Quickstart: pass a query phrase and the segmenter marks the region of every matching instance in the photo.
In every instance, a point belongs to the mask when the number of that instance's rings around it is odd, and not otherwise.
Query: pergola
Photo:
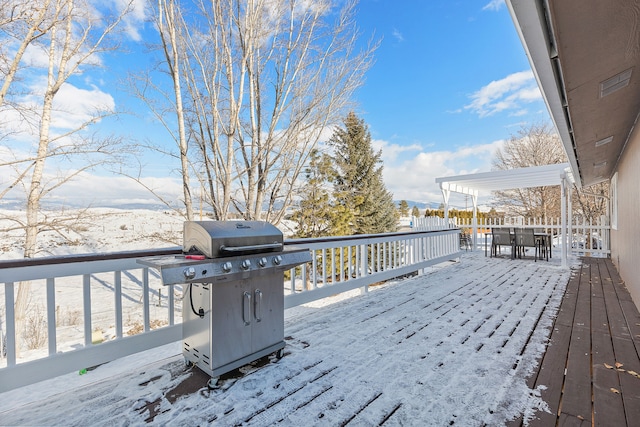
[[[574,182],[569,163],[561,163],[541,166],[537,166],[517,169],[495,171],[437,178],[436,181],[440,186],[443,195],[445,210],[445,218],[448,219],[449,201],[450,194],[454,192],[470,196],[473,203],[473,248],[477,248],[477,210],[478,192],[483,191],[493,191],[559,185],[561,189],[561,228],[562,250],[562,265],[566,267],[568,254],[567,245],[567,225],[571,223],[571,209],[570,186]]]

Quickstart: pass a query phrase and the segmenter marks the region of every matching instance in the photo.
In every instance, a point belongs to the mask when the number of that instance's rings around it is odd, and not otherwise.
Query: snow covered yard
[[[149,422],[162,425],[204,425],[214,422],[224,425],[435,425],[498,425],[523,414],[525,419],[536,409],[545,406],[536,390],[528,389],[524,380],[533,370],[542,352],[571,271],[560,267],[557,257],[547,262],[484,257],[483,252],[465,253],[461,262],[430,270],[427,274],[371,288],[369,294],[323,306],[305,306],[287,310],[285,332],[287,345],[284,358],[244,368],[243,375],[229,375],[217,390],[208,391],[204,376],[184,369],[179,342],[100,366],[82,376],[71,374],[0,395],[0,424],[128,425]]]

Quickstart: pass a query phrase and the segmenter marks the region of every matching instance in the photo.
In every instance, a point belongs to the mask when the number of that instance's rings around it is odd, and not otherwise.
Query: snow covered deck
[[[552,424],[558,410],[557,383],[564,380],[565,362],[575,356],[581,370],[567,369],[565,390],[574,387],[578,396],[591,396],[590,370],[599,378],[619,378],[617,393],[608,389],[594,391],[596,417],[601,413],[627,410],[628,401],[638,406],[632,383],[640,381],[628,371],[639,372],[637,353],[631,352],[640,325],[640,318],[614,273],[600,281],[602,291],[592,291],[606,300],[607,314],[618,316],[615,321],[592,316],[599,311],[590,309],[591,282],[599,277],[595,272],[612,266],[608,260],[594,260],[585,271],[562,268],[555,256],[549,263],[486,257],[480,252],[464,253],[461,262],[432,268],[426,274],[375,287],[367,294],[328,305],[312,304],[288,310],[285,328],[287,347],[281,361],[264,360],[223,378],[220,389],[209,391],[206,386],[207,377],[196,370],[185,370],[178,343],[130,356],[98,367],[82,375],[68,375],[0,394],[0,424],[124,425],[128,424],[205,425],[214,421],[223,425],[486,425],[519,424],[539,417],[544,425]],[[625,328],[622,317],[614,313],[615,301],[624,309],[626,326],[637,330],[611,342],[615,353],[604,353],[603,340],[586,339],[592,326],[604,338],[607,323],[612,331]],[[562,405],[562,416],[590,422],[592,414],[585,405],[585,412],[570,412],[566,392]],[[539,374],[536,368],[544,353],[551,328],[555,330]],[[593,355],[593,370],[589,369],[591,357],[576,356],[578,351],[590,354],[591,347],[602,360]]]

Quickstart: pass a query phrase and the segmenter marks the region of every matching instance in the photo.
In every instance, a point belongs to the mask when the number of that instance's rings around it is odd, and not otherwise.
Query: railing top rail
[[[104,261],[120,259],[140,258],[141,257],[170,255],[182,253],[181,247],[174,247],[172,248],[151,249],[128,251],[88,254],[79,254],[56,256],[51,256],[36,258],[26,258],[7,260],[0,260],[0,270],[8,268],[40,266],[95,261]]]
[[[38,258],[25,258],[9,260],[0,260],[0,270],[19,267],[27,267],[66,264],[85,262],[116,260],[138,258],[150,256],[161,256],[182,254],[182,247],[170,247],[172,248],[151,249],[127,251],[103,253],[54,256],[50,256]],[[446,231],[459,230],[457,228],[437,230],[397,232],[393,233],[365,234],[349,236],[335,236],[322,238],[288,239],[284,241],[284,245],[297,245],[323,243],[346,241],[355,242],[361,240],[367,240],[377,238],[402,237],[410,238],[422,235]]]
[[[288,239],[283,243],[287,244],[296,245],[316,243],[321,243],[347,241],[368,240],[377,238],[398,237],[405,237],[409,238],[421,235],[437,233],[440,233],[444,231],[456,231],[460,229],[457,227],[453,227],[449,228],[446,228],[434,230],[425,230],[405,231],[388,233],[372,234],[363,234],[348,236],[334,236],[317,238]]]

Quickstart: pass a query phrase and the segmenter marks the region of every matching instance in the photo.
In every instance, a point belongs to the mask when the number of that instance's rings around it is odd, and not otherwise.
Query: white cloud
[[[140,32],[140,27],[143,26],[147,18],[147,13],[146,0],[134,0],[129,6],[129,0],[117,0],[118,9],[123,10],[127,7],[131,7],[131,11],[125,16],[123,20],[125,28],[125,31],[130,38],[135,41],[141,41],[142,39]]]
[[[397,146],[390,144],[380,144],[383,150],[384,166],[383,172],[385,184],[388,190],[393,193],[395,200],[411,200],[417,202],[431,202],[440,203],[442,199],[442,194],[434,179],[441,177],[489,171],[491,167],[491,162],[497,149],[503,146],[505,140],[499,140],[491,143],[478,145],[461,147],[452,151],[421,152],[409,159],[398,162],[390,161],[394,154],[387,155],[387,149],[393,151]],[[490,193],[481,195],[484,204],[489,197]],[[454,199],[451,205],[457,204]]]
[[[481,9],[483,10],[499,11],[505,4],[504,0],[492,0]]]
[[[93,118],[100,112],[104,112],[108,113],[115,110],[115,101],[111,95],[94,86],[90,89],[82,89],[68,83],[63,84],[54,101],[54,111],[52,120],[52,124],[55,128],[72,130],[87,122]]]
[[[82,125],[97,117],[101,114],[107,114],[115,111],[115,100],[110,94],[95,86],[86,89],[80,88],[69,83],[64,83],[54,98],[52,115],[51,128],[59,133],[77,129]],[[42,97],[34,95],[45,93],[46,80],[44,76],[33,81],[28,90],[32,95],[25,96],[17,102],[21,110],[21,114],[12,109],[6,109],[0,113],[0,121],[3,131],[12,134],[11,139],[17,141],[35,137],[39,131],[33,124],[38,122],[42,107]],[[23,120],[25,116],[29,116],[29,120]]]
[[[399,42],[403,42],[404,40],[404,38],[402,34],[398,29],[394,28],[393,28],[392,32],[392,36]]]
[[[375,150],[382,149],[383,167],[383,175],[386,188],[392,193],[395,200],[408,200],[416,202],[442,203],[442,194],[434,179],[441,177],[489,171],[497,148],[501,148],[505,142],[501,140],[486,144],[460,147],[456,149],[427,152],[420,146],[416,144],[405,147],[379,140],[375,140],[371,142]],[[149,205],[156,205],[160,204],[157,198],[139,184],[129,178],[115,175],[101,176],[87,172],[83,172],[51,193],[46,201],[70,207],[81,206],[116,207],[128,204]],[[180,178],[173,176],[142,178],[143,183],[158,192],[167,200],[179,207],[182,199],[182,188]],[[451,206],[458,208],[466,207],[464,197],[456,194],[450,200]],[[25,199],[21,189],[17,188],[7,195],[7,199]],[[486,204],[490,198],[490,193],[480,194],[480,204]],[[408,158],[402,154],[409,154]],[[44,179],[54,178],[50,176]]]
[[[476,112],[481,117],[489,116],[504,111],[513,110],[520,113],[524,109],[521,105],[541,100],[542,96],[539,90],[532,71],[522,71],[510,75],[500,80],[493,81],[476,92],[471,95],[472,102],[463,108]]]
[[[382,157],[384,162],[395,162],[399,155],[406,152],[412,152],[416,151],[419,152],[423,148],[420,144],[415,144],[407,146],[404,146],[396,144],[392,144],[386,141],[382,140],[375,140],[375,139],[370,142],[374,151],[382,150]]]
[[[118,206],[135,203],[144,205],[161,204],[148,190],[133,180],[123,176],[99,176],[84,171],[68,182],[54,190],[46,200],[67,206]],[[158,178],[151,177],[142,179],[143,183],[156,191],[169,201],[178,203],[182,198],[182,188],[181,183],[178,179],[171,177],[164,177]],[[16,193],[8,196],[12,198],[20,198],[25,196]]]

